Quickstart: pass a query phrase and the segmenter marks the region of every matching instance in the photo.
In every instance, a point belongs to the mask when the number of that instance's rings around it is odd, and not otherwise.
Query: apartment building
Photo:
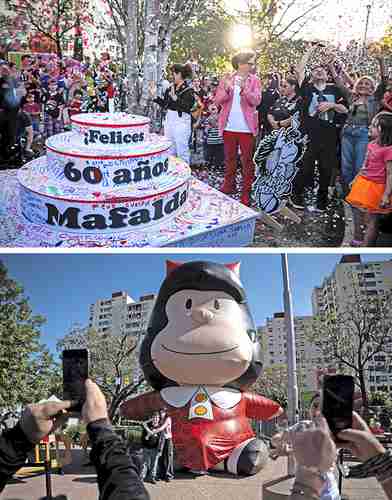
[[[99,333],[111,333],[115,335],[136,335],[143,334],[147,329],[149,318],[155,301],[156,295],[154,294],[142,295],[137,302],[124,291],[113,292],[111,298],[98,300],[90,306],[89,327],[94,329]]]
[[[299,388],[302,393],[309,393],[318,390],[319,370],[323,368],[322,356],[320,350],[309,341],[309,336],[313,322],[313,316],[300,316],[294,318],[295,331],[296,337],[296,351],[298,382]],[[282,372],[287,369],[287,335],[283,311],[274,314],[272,318],[267,318],[265,326],[259,327],[258,331],[261,336],[264,349],[264,357],[263,361],[265,370],[270,373],[277,372],[277,376],[281,376]]]
[[[360,255],[344,255],[336,266],[332,274],[326,277],[321,286],[314,289],[312,296],[313,315],[327,316],[338,311],[349,310],[356,297],[366,297],[383,296],[392,290],[392,260],[384,261],[378,260],[363,262]],[[381,390],[392,391],[392,338],[385,342],[384,352],[377,354],[369,364],[369,370],[367,374],[368,385],[371,392]]]

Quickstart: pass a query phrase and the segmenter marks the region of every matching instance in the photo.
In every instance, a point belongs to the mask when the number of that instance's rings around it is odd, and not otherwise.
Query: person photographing
[[[92,447],[90,458],[97,472],[99,500],[149,500],[149,496],[139,476],[139,465],[135,457],[127,453],[127,444],[114,432],[109,419],[105,397],[96,384],[89,379],[85,381],[86,398],[82,408],[82,419],[87,425],[87,430]],[[20,420],[14,428],[3,433],[0,437],[0,493],[5,487],[7,482],[17,470],[24,466],[28,453],[46,436],[62,426],[70,415],[69,411],[74,405],[75,401],[63,401],[29,405],[24,411]]]

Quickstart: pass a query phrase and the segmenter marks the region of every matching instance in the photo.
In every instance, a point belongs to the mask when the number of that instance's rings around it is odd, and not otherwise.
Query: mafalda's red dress
[[[254,438],[255,436],[248,419],[267,420],[280,410],[279,404],[256,394],[213,386],[187,386],[185,387],[171,387],[163,389],[159,392],[150,392],[129,400],[122,405],[121,414],[130,418],[140,418],[165,406],[172,419],[173,439],[176,452],[176,460],[180,464],[191,469],[206,470],[212,468],[230,456],[234,449]]]

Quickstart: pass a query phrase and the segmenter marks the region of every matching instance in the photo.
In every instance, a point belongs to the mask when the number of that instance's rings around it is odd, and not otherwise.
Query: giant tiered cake
[[[123,113],[92,113],[72,116],[72,131],[55,135],[46,141],[47,155],[31,162],[19,172],[21,211],[26,221],[66,232],[86,234],[111,234],[137,230],[148,231],[149,227],[165,223],[180,212],[188,197],[190,178],[190,167],[177,158],[169,157],[170,144],[164,137],[149,133],[149,118]]]

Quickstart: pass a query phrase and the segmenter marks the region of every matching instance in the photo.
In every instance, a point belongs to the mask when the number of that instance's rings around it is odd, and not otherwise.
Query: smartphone
[[[85,382],[89,375],[89,353],[87,349],[71,349],[62,351],[63,371],[63,396],[64,400],[72,400],[77,402],[70,410],[76,413],[80,413],[84,402],[86,398],[85,386]]]
[[[321,403],[321,412],[326,419],[330,429],[334,435],[345,429],[352,427],[353,398],[354,392],[354,380],[352,376],[344,375],[332,375],[324,377],[322,386]]]

